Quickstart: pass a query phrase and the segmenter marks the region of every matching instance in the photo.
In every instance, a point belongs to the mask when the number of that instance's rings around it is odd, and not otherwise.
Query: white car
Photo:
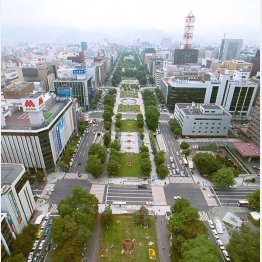
[[[177,200],[183,198],[180,196],[174,196],[174,200]]]
[[[175,164],[173,162],[171,165],[174,170],[175,168]]]
[[[173,162],[174,160],[172,156],[170,156],[170,162]]]
[[[38,248],[40,251],[43,247],[45,242],[45,240],[42,240],[40,243],[39,247]]]
[[[177,156],[179,156],[179,152],[176,152]]]
[[[216,196],[213,194],[208,194],[209,199],[210,198],[214,198]]]
[[[36,249],[39,242],[39,240],[36,240],[33,245],[32,250],[35,250]]]
[[[168,164],[166,165],[168,169],[170,169],[170,165]]]
[[[226,260],[226,261],[230,261],[230,259],[228,255],[228,252],[225,250],[222,251],[222,252]]]
[[[47,223],[47,221],[45,219],[41,225],[41,229],[44,229]]]
[[[28,258],[27,262],[31,262],[33,258],[33,252],[30,252],[28,256]]]
[[[180,165],[184,164],[183,163],[182,160],[179,160]]]

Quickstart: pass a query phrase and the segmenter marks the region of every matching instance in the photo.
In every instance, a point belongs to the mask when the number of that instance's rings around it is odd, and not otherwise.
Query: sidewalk
[[[192,171],[195,173],[193,175],[191,170],[192,177],[195,183],[201,185],[199,186],[213,187],[213,183],[209,181],[201,176],[200,175],[197,170]]]
[[[46,178],[46,182],[49,183],[55,183],[59,180],[62,180],[64,178],[65,174],[65,172],[59,171],[55,172],[53,172],[47,175]]]

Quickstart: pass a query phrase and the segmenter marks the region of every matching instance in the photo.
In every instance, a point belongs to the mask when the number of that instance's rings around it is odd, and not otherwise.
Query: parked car
[[[180,196],[174,196],[174,200],[177,200],[183,198]]]
[[[171,165],[174,170],[175,168],[175,164],[173,162]]]
[[[48,252],[50,248],[51,244],[52,243],[48,243],[45,248],[45,251]]]
[[[214,198],[216,196],[213,194],[208,194],[209,199],[210,198]]]
[[[174,160],[172,156],[170,156],[170,162],[173,162]]]
[[[39,245],[38,249],[41,250],[42,249],[44,244],[46,240],[42,240]]]
[[[144,189],[148,187],[147,186],[146,184],[138,184],[138,188]]]
[[[48,234],[50,230],[50,227],[47,227],[45,230],[43,235],[44,235],[45,238]]]
[[[170,169],[170,165],[168,164],[166,165],[168,169]]]
[[[31,262],[33,258],[33,252],[30,252],[28,256],[27,262]]]
[[[35,240],[34,244],[33,245],[32,250],[35,250],[36,249],[39,242],[39,240]]]
[[[47,222],[48,221],[44,220],[41,225],[41,229],[44,229],[47,223]]]

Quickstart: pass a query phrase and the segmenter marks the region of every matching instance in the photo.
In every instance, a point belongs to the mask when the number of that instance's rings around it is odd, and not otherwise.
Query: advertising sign
[[[86,69],[74,69],[73,72],[74,75],[82,75],[86,73]]]
[[[21,223],[22,219],[21,215],[19,211],[16,203],[12,192],[11,191],[8,195],[8,197],[10,201],[11,205],[16,217],[19,224]]]
[[[23,98],[22,101],[23,111],[26,112],[39,112],[44,106],[44,99],[43,95],[40,95],[40,96],[32,98]]]
[[[72,97],[72,89],[70,88],[64,88],[62,89],[58,89],[56,93],[58,97]]]

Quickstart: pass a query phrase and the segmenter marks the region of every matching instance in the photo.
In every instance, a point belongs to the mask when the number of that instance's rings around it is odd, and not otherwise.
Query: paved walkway
[[[99,201],[99,203],[103,203],[105,190],[105,185],[101,185],[93,184],[92,185],[90,192],[90,193],[95,195]]]
[[[153,201],[154,205],[167,205],[165,194],[163,187],[164,186],[158,186],[156,185],[154,186],[155,185],[151,186],[153,198]]]
[[[171,183],[194,183],[194,180],[190,177],[171,177],[169,178]]]

